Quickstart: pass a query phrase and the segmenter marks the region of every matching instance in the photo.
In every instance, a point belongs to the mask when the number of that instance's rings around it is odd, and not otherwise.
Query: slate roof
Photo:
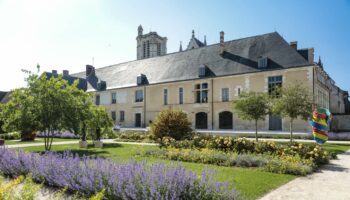
[[[276,32],[245,38],[225,42],[225,52],[220,56],[220,48],[219,44],[208,45],[203,47],[146,59],[132,61],[95,69],[96,78],[88,78],[88,91],[96,90],[93,83],[99,80],[106,81],[107,89],[137,86],[136,78],[140,74],[145,74],[149,84],[161,83],[186,80],[199,79],[198,73],[200,65],[205,65],[209,70],[213,76],[223,76],[257,72],[265,70],[273,70],[304,66],[310,65],[307,60],[302,57],[295,49],[291,48],[287,42]],[[268,57],[269,61],[268,67],[265,69],[258,68],[258,61],[259,57]],[[86,79],[85,71],[80,73],[70,75]]]
[[[201,42],[201,41],[194,37],[192,38],[191,39],[188,45],[186,50],[191,50],[189,49],[197,48],[205,46],[205,44]]]
[[[3,104],[7,103],[10,99],[11,92],[4,92],[0,91],[0,103],[4,103]]]
[[[81,78],[69,75],[64,75],[63,78],[65,80],[67,80],[70,85],[74,83],[73,82],[78,79],[79,79],[78,88],[79,89],[83,90],[87,90],[87,82],[85,78]],[[45,72],[45,73],[48,78],[51,78],[53,75],[53,73],[49,72]],[[58,77],[58,74],[55,74],[54,77]]]
[[[7,93],[7,92],[0,91],[0,102],[1,102],[3,98],[4,98]]]

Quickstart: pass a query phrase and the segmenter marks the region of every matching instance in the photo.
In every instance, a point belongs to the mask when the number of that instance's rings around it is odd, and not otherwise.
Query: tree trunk
[[[290,142],[292,145],[293,135],[293,130],[292,132],[293,128],[293,119],[291,119],[290,122]]]
[[[53,136],[54,130],[52,130],[52,132],[49,144],[48,151],[50,151],[52,146],[53,140]]]
[[[257,120],[255,120],[255,132],[256,142],[258,142],[258,127]]]
[[[45,151],[48,151],[49,141],[50,131],[48,130],[47,129],[44,137],[45,149]]]
[[[82,141],[86,141],[87,137],[86,139],[86,128],[85,124],[83,124],[82,131]]]

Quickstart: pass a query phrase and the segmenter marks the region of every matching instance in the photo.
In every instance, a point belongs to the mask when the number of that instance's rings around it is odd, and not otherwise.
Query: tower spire
[[[192,38],[196,37],[195,36],[195,32],[196,31],[192,30]]]
[[[180,45],[179,50],[181,53],[183,51],[182,46],[182,41],[180,41]]]
[[[207,45],[206,36],[205,34],[204,36],[204,45],[206,46]]]

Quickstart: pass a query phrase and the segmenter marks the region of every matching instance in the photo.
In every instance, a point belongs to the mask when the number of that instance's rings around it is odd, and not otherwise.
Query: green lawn
[[[207,168],[212,168],[216,170],[218,174],[218,179],[221,181],[234,181],[233,187],[237,189],[246,199],[255,199],[280,186],[297,177],[292,175],[271,173],[260,171],[256,169],[252,169],[232,167],[222,167],[214,165],[208,165],[195,163],[181,162],[184,166],[198,174],[203,170]],[[157,162],[162,162],[170,164],[174,161],[157,159],[155,158],[146,158],[135,155],[139,152],[144,150],[158,148],[155,146],[147,146],[124,144],[103,144],[105,145],[103,149],[96,149],[91,146],[87,149],[80,149],[76,143],[72,145],[54,145],[52,150],[58,152],[62,152],[66,150],[69,150],[80,155],[94,155],[106,158],[111,158],[115,160],[124,162],[133,159],[138,161]],[[326,144],[322,146],[328,150],[335,153],[340,153],[350,149],[350,145],[340,144]],[[25,151],[32,152],[42,152],[44,149],[42,145],[38,147],[31,147],[21,148]]]
[[[35,141],[26,141],[24,142],[16,140],[5,140],[5,145],[23,144],[27,144],[40,143],[44,143],[44,139],[42,138],[36,138]],[[78,141],[78,139],[67,139],[55,138],[54,137],[53,142],[73,141]]]

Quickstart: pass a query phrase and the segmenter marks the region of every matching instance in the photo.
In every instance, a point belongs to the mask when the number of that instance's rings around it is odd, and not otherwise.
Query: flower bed
[[[279,144],[279,145],[274,142],[269,142],[263,141],[257,142],[243,138],[226,137],[216,136],[196,136],[191,140],[186,140],[178,141],[168,137],[163,138],[160,144],[161,147],[172,148],[196,149],[200,149],[205,148],[218,150],[226,152],[235,152],[239,154],[244,153],[263,154],[267,154],[279,156],[283,156],[287,155],[294,156],[298,155],[300,158],[312,161],[316,166],[323,164],[328,163],[330,157],[327,152],[322,149],[319,145],[307,145],[299,143],[295,143],[283,145]]]
[[[127,142],[143,142],[154,143],[156,142],[152,134],[150,133],[144,132],[126,131],[124,132],[123,132],[116,134],[116,141]]]
[[[72,139],[79,139],[80,137],[80,136],[68,131],[60,132],[61,131],[56,131],[53,133],[53,137],[56,138]],[[43,137],[47,136],[47,133],[45,132],[39,132],[41,133],[37,133],[37,137]]]
[[[155,164],[139,163],[133,161],[129,163],[116,163],[115,161],[93,157],[79,157],[69,152],[65,152],[61,154],[47,152],[41,155],[34,153],[27,153],[19,152],[1,147],[0,152],[0,172],[11,177],[15,177],[32,173],[32,179],[37,182],[43,182],[48,185],[62,188],[67,187],[70,192],[78,192],[84,196],[90,196],[104,190],[106,199],[234,199],[238,194],[232,190],[228,189],[228,183],[221,183],[216,181],[215,174],[211,171],[203,171],[200,178],[194,173],[185,169],[180,165],[167,166],[161,163]]]
[[[232,152],[225,152],[216,150],[208,149],[180,149],[169,148],[165,149],[156,149],[148,150],[138,153],[142,156],[173,160],[217,165],[222,166],[250,167],[255,167],[260,169],[264,171],[287,174],[300,175],[306,175],[312,172],[314,166],[312,161],[306,159],[302,159],[297,155],[291,156],[293,155],[275,156],[271,155],[255,154],[239,154]]]

